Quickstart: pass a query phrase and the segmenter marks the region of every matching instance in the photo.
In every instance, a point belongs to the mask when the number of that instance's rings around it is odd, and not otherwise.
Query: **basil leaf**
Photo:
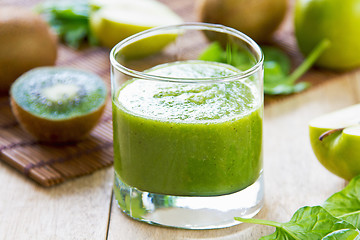
[[[322,206],[329,212],[334,216],[342,219],[352,224],[360,230],[360,175],[351,180],[349,184],[342,190],[334,194],[325,201]]]
[[[276,227],[276,230],[273,234],[260,238],[260,240],[269,240],[273,239],[282,240],[318,240],[324,237],[330,233],[337,230],[346,229],[356,229],[353,225],[347,222],[337,218],[333,216],[320,206],[315,206],[313,207],[304,207],[297,210],[289,222],[285,223],[280,223],[258,219],[251,219],[235,218],[237,221],[259,224],[267,225]]]
[[[358,230],[350,229],[341,229],[343,230],[338,230],[331,233],[325,236],[322,240],[360,240],[360,234]]]

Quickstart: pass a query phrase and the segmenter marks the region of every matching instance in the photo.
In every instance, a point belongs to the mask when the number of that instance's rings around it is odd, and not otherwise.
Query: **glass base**
[[[116,200],[121,210],[129,216],[134,219],[156,225],[187,229],[212,229],[228,227],[241,223],[233,218],[238,217],[250,218],[257,214],[263,205],[264,191],[264,183],[262,173],[255,183],[240,191],[227,195],[203,197],[185,196],[177,196],[157,194],[141,191],[135,188],[129,186],[122,182],[115,172],[115,180],[114,191]]]

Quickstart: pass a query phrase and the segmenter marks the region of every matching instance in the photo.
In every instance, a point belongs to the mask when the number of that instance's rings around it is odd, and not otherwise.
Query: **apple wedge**
[[[360,103],[316,118],[309,122],[309,130],[311,146],[317,158],[322,165],[330,171],[340,177],[349,180],[360,174]]]
[[[92,8],[92,12],[90,15],[90,25],[93,32],[99,41],[101,45],[111,48],[125,38],[142,31],[154,27],[172,24],[178,24],[183,22],[181,18],[165,5],[154,0],[108,0],[104,1],[96,0],[92,0],[90,4]],[[170,37],[165,35],[163,40],[154,39],[154,48],[143,49],[137,50],[142,52],[142,55],[149,55],[158,51],[171,41],[174,40],[174,36]]]

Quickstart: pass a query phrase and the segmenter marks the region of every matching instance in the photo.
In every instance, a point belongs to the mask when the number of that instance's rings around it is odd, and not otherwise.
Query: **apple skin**
[[[360,33],[360,0],[296,0],[294,20],[295,26],[295,34],[299,48],[306,57],[318,43],[324,39],[330,40],[331,46],[325,50],[321,57],[316,61],[315,65],[325,68],[341,71],[346,70],[360,66],[360,43],[359,39]]]
[[[167,6],[159,2],[151,0],[137,0],[133,1],[123,0],[114,0],[96,1],[92,0],[90,5],[92,9],[89,20],[91,30],[101,45],[109,48],[113,47],[122,40],[132,35],[152,28],[169,24],[178,24],[183,23],[182,19]],[[138,43],[128,47],[129,50],[127,54],[131,57],[147,56],[159,51],[168,44],[175,39],[177,34],[164,34],[161,36],[149,37],[148,40],[144,40],[143,43]]]
[[[122,40],[132,35],[151,28],[152,27],[146,26],[139,26],[128,24],[116,22],[110,19],[105,18],[106,14],[106,9],[101,9],[92,13],[92,17],[90,19],[90,23],[93,32],[99,41],[101,45],[110,48],[114,47],[118,43]],[[121,53],[128,59],[133,59],[145,57],[156,53],[160,51],[167,45],[176,39],[177,34],[163,34],[149,37],[135,42],[123,48]]]
[[[310,140],[312,148],[317,158],[321,164],[331,172],[340,177],[345,179],[349,181],[354,177],[360,174],[360,136],[348,133],[350,128],[346,128],[342,131],[339,131],[331,134],[326,137],[321,141],[319,138],[323,133],[333,129],[327,128],[322,128],[314,127],[310,125],[309,128]]]
[[[124,39],[134,34],[152,28],[145,26],[139,26],[127,24],[116,22],[110,19],[105,18],[102,16],[107,16],[103,9],[99,9],[101,10],[96,11],[91,14],[90,21],[90,25],[92,30],[94,34],[98,39],[101,45],[110,48],[114,46],[119,42]]]

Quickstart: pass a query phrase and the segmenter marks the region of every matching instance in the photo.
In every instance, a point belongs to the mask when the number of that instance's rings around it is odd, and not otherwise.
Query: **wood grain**
[[[71,181],[50,189],[44,188],[25,178],[8,166],[0,162],[0,174],[1,178],[0,185],[0,240],[16,239],[20,240],[33,239],[41,240],[60,239],[69,240],[74,239],[105,239],[107,231],[109,209],[112,190],[112,169],[102,170],[91,175]]]
[[[335,192],[343,188],[346,182],[327,171],[316,159],[311,149],[308,134],[308,122],[313,118],[331,111],[357,103],[357,99],[360,95],[359,89],[354,92],[354,85],[360,83],[360,76],[346,75],[324,84],[307,92],[269,106],[265,108],[264,135],[264,166],[266,193],[266,205],[256,217],[278,221],[288,221],[294,212],[299,208],[307,205],[311,206],[320,204]],[[113,198],[108,236],[110,240],[117,239],[121,236],[126,236],[124,239],[202,239],[229,239],[254,240],[273,231],[273,228],[246,224],[224,229],[207,231],[177,230],[147,225],[133,220],[121,213]]]
[[[3,160],[27,176],[44,186],[51,186],[73,178],[85,175],[112,164],[112,152],[111,145],[112,139],[111,116],[111,104],[108,102],[103,120],[86,140],[78,144],[72,146],[60,147],[45,146],[40,144],[20,128],[13,117],[8,105],[8,98],[0,98],[0,155]],[[110,90],[109,57],[109,49],[98,47],[85,47],[80,50],[73,49],[60,44],[59,47],[59,54],[56,65],[61,66],[69,66],[93,72],[102,77]],[[288,14],[287,18],[279,30],[273,37],[272,43],[280,47],[288,54],[292,61],[294,67],[300,64],[303,59],[296,46],[296,43],[293,35],[291,14]],[[196,1],[168,0],[161,0],[181,16],[186,21],[195,21],[199,19],[196,13]],[[330,81],[343,74],[336,73],[324,70],[312,69],[300,80],[311,82],[315,87],[325,81]],[[289,96],[265,96],[265,106],[289,98]],[[194,41],[195,37],[189,46],[199,51],[199,46],[204,44],[200,41]],[[31,6],[29,2],[34,6],[40,0],[30,0],[25,6]],[[13,4],[22,4],[22,0],[16,0]],[[8,1],[1,0],[3,5],[9,5]],[[197,51],[187,51],[194,53]],[[289,13],[292,12],[290,8]]]
[[[0,240],[17,239],[57,239],[79,239],[96,240],[100,239],[141,240],[195,239],[254,240],[272,232],[274,228],[246,224],[219,230],[194,231],[173,229],[152,226],[132,220],[120,212],[112,195],[113,168],[101,170],[87,176],[69,181],[51,188],[43,188],[23,176],[8,165],[0,161]],[[314,81],[314,86],[304,93],[282,98],[267,99],[264,124],[264,157],[266,200],[265,206],[256,217],[279,221],[288,221],[292,214],[301,206],[319,204],[332,194],[345,186],[346,182],[327,171],[316,159],[310,147],[307,125],[309,120],[322,114],[360,102],[360,70],[340,74],[314,69],[302,79]],[[61,45],[57,65],[70,66],[97,72],[109,84],[109,71],[108,50],[101,48],[90,48],[77,51]],[[288,20],[276,36],[278,42],[292,58],[295,66],[302,59],[296,48],[294,38],[284,42],[285,37],[292,35],[291,25]],[[162,0],[189,21],[196,20],[193,10],[193,0]],[[0,0],[0,5],[32,6],[38,0]],[[0,126],[17,127],[13,120],[5,119],[0,116]],[[8,100],[0,100],[0,107],[7,106]],[[0,136],[7,139],[7,132],[0,130]],[[10,116],[9,108],[3,113]],[[20,150],[18,154],[24,154]],[[102,135],[101,130],[98,135]]]
[[[87,138],[77,143],[62,145],[53,145],[41,143],[34,139],[18,125],[12,114],[8,105],[3,105],[0,109],[0,118],[3,123],[0,123],[0,155],[2,160],[32,179],[44,186],[51,186],[63,182],[68,179],[88,174],[107,166],[111,165],[113,161],[112,148],[111,104],[108,103],[103,117],[100,121],[97,126]],[[2,100],[7,102],[8,98]]]

